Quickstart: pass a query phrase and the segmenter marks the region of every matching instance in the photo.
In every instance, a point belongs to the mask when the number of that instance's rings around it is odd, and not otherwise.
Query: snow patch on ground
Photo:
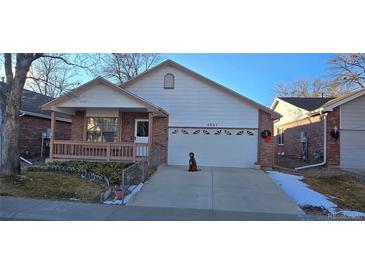
[[[104,201],[104,204],[111,205],[123,205],[127,204],[132,197],[138,192],[141,190],[144,184],[142,183],[141,183],[137,185],[132,185],[128,187],[129,194],[125,196],[123,200],[110,200]]]
[[[328,200],[326,196],[313,190],[309,188],[309,186],[302,181],[304,177],[273,171],[267,171],[276,184],[280,186],[288,195],[291,198],[299,205],[302,206],[308,205],[313,206],[317,206],[326,208],[330,213],[338,214],[342,214],[346,216],[354,217],[361,216],[365,216],[365,213],[358,212],[345,210],[337,211],[337,205],[334,203]]]
[[[128,195],[124,197],[124,204],[127,204],[132,197],[138,192],[141,190],[144,184],[142,183],[140,183],[140,184],[136,186],[131,189],[129,194]]]
[[[346,216],[355,217],[365,217],[365,213],[354,211],[342,210],[337,213],[340,213]]]

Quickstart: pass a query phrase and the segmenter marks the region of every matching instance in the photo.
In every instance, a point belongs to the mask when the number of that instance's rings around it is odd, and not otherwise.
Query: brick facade
[[[153,143],[157,144],[157,146],[161,155],[161,162],[166,163],[167,161],[168,130],[168,117],[153,117],[153,130],[152,137]],[[149,117],[148,113],[144,112],[121,112],[120,115],[122,118],[122,128],[119,128],[119,136],[120,136],[118,141],[123,142],[134,142],[135,132],[135,119],[148,119]],[[77,111],[73,117],[72,120],[70,139],[76,141],[80,141],[84,140],[85,124],[85,111]],[[56,127],[56,132],[58,129],[58,124]]]
[[[338,130],[340,130],[340,107],[335,107],[332,112],[328,112],[327,121],[327,161],[328,165],[335,166],[339,166],[340,164],[340,141],[341,135],[340,133],[340,138],[336,141],[335,139],[330,136],[330,132],[335,128],[333,127],[337,127]]]
[[[148,113],[134,112],[123,112],[122,115],[122,123],[121,138],[121,142],[134,142],[135,130],[135,119],[148,119]]]
[[[260,110],[259,113],[259,120],[258,141],[258,161],[261,166],[266,167],[272,167],[273,165],[273,156],[274,158],[273,152],[274,154],[273,148],[274,150],[273,142],[274,138],[273,137],[273,121],[271,118],[271,114],[264,112]],[[261,133],[263,130],[267,130],[271,131],[272,135],[272,137],[269,143],[265,143],[267,142],[261,137]]]
[[[159,150],[162,164],[163,163],[167,163],[167,159],[168,139],[168,117],[154,117],[153,120],[153,130],[152,141],[155,146],[156,143]]]
[[[85,111],[76,111],[75,115],[72,117],[71,134],[71,140],[76,141],[83,141],[84,139],[84,126],[85,120],[84,122],[85,115]],[[56,129],[57,131],[57,127],[56,125]]]
[[[320,115],[312,117],[309,117],[299,120],[275,127],[275,155],[284,153],[284,156],[291,158],[295,158],[302,159],[303,155],[303,145],[301,142],[301,132],[305,132],[307,134],[308,146],[308,160],[311,161],[315,159],[315,153],[320,152],[323,156],[323,120]],[[284,145],[279,145],[278,143],[277,128],[284,129]]]
[[[323,157],[324,144],[323,135],[323,126],[324,120],[322,116],[318,115],[319,116],[309,117],[296,121],[275,127],[275,134],[277,128],[285,129],[284,138],[285,138],[284,145],[279,145],[277,142],[277,137],[276,135],[275,154],[277,157],[278,153],[284,152],[286,157],[302,158],[303,153],[302,150],[302,144],[300,138],[301,131],[307,132],[308,144],[308,160],[309,162],[314,160],[316,152],[319,151]],[[330,132],[336,127],[340,131],[340,107],[336,107],[332,111],[327,113],[327,130],[326,134],[327,148],[327,164],[331,166],[340,166],[340,140],[338,139],[337,141],[330,136]]]
[[[39,156],[41,152],[41,142],[42,132],[47,128],[51,128],[51,121],[52,120],[48,119],[25,115],[20,118],[20,128],[19,147],[21,155],[32,156]],[[62,140],[66,140],[70,139],[70,133],[71,123],[57,121],[55,134],[57,139]],[[47,153],[47,151],[44,152]]]

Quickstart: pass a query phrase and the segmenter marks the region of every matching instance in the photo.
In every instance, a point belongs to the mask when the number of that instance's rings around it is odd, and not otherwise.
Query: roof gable
[[[340,105],[344,104],[364,95],[365,95],[365,88],[361,88],[363,89],[360,89],[345,95],[334,99],[330,101],[323,105],[323,107],[324,111],[332,111],[333,109],[334,108]]]
[[[165,111],[158,107],[135,95],[120,87],[101,77],[97,77],[81,86],[50,102],[43,105],[41,109],[52,110],[56,107],[63,108],[80,108],[84,107],[97,108],[103,107],[104,108],[121,108],[126,107],[141,108],[145,108],[149,111],[161,111],[167,114]]]
[[[262,105],[224,86],[197,73],[171,60],[167,60],[152,68],[140,74],[134,78],[119,85],[124,88],[127,88],[134,83],[142,79],[156,71],[164,67],[169,66],[174,67],[174,68],[186,73],[191,76],[196,78],[225,92],[236,97],[237,99],[249,104],[256,108],[268,113],[270,113],[272,118],[276,119],[280,118],[280,114],[277,113],[269,108]]]

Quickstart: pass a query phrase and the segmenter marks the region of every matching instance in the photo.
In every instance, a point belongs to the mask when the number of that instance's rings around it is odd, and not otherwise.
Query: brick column
[[[334,108],[332,112],[328,112],[327,121],[327,130],[326,134],[327,142],[327,161],[328,165],[333,166],[339,166],[340,164],[340,140],[341,136],[340,125],[340,106],[335,108]],[[335,128],[333,127],[337,127],[337,128],[340,132],[340,136],[338,140],[337,141],[333,138],[330,136],[330,132]]]
[[[55,113],[53,110],[51,113],[51,128],[50,145],[50,153],[49,158],[52,159],[53,157],[53,150],[55,134],[55,126],[56,120]]]
[[[258,141],[258,163],[263,167],[272,167],[273,165],[274,148],[273,144],[274,140],[273,123],[273,121],[271,117],[271,114],[259,110],[259,118]],[[269,143],[266,143],[264,139],[261,136],[261,132],[264,130],[270,130],[271,134],[271,139]]]
[[[168,137],[168,123],[169,117],[154,117],[153,120],[153,132],[151,133],[153,136],[153,141],[158,149],[160,154],[160,159],[161,163],[167,163]]]
[[[149,122],[148,126],[149,124],[148,137],[148,156],[150,153],[152,148],[153,138],[153,116],[151,115],[154,115],[150,112],[148,117],[149,121]]]
[[[84,134],[85,120],[84,122],[85,116],[85,111],[76,111],[74,116],[72,117],[71,132],[71,140],[76,141],[82,141],[86,139],[85,132]]]

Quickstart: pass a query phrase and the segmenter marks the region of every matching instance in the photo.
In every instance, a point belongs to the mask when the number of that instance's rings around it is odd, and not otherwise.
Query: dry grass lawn
[[[338,176],[329,176],[309,177],[305,177],[305,182],[314,190],[323,194],[328,195],[336,197],[334,198],[329,197],[329,199],[335,203],[340,208],[346,210],[351,210],[356,211],[365,212],[365,181],[355,176],[349,175],[340,175]]]
[[[79,176],[61,173],[51,172],[26,172],[24,177],[16,177],[6,176],[0,177],[0,196],[10,196],[28,198],[32,198],[56,200],[77,200],[83,202],[99,202],[101,193],[105,190],[105,186],[100,183],[91,182],[81,178]]]

